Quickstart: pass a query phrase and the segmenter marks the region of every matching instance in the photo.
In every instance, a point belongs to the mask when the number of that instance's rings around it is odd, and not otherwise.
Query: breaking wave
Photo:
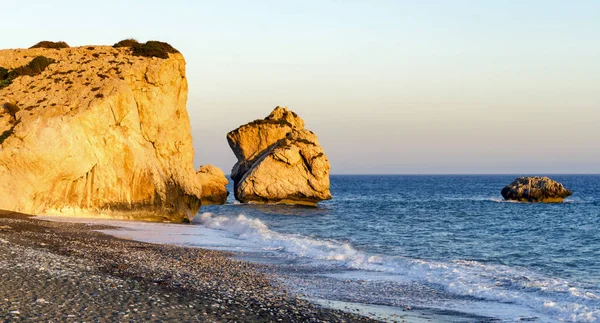
[[[236,217],[215,216],[211,213],[204,213],[197,216],[193,222],[207,228],[225,231],[234,234],[239,239],[251,242],[258,245],[264,250],[274,251],[308,259],[323,264],[331,264],[357,270],[383,272],[391,274],[399,280],[435,285],[450,293],[498,302],[526,306],[538,312],[557,320],[579,322],[600,322],[600,296],[585,286],[579,286],[563,279],[549,277],[525,268],[483,263],[469,260],[437,261],[414,259],[398,256],[365,253],[353,247],[350,243],[333,240],[319,239],[301,235],[279,233],[272,230],[261,220],[240,215]]]

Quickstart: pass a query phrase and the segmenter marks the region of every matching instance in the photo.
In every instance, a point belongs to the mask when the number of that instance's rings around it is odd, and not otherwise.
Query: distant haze
[[[236,159],[224,139],[227,132],[254,119],[263,118],[277,105],[286,105],[304,119],[307,127],[318,135],[336,173],[600,173],[600,1],[386,1],[368,0],[268,1],[9,1],[3,4],[3,32],[0,43],[2,48],[28,47],[41,40],[64,40],[72,46],[111,44],[125,38],[167,41],[186,56],[189,87],[188,109],[192,124],[197,166],[210,162],[229,172]]]

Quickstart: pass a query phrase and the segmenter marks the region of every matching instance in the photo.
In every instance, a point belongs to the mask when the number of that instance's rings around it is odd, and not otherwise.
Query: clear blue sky
[[[55,0],[51,1],[8,1],[3,4],[3,31],[0,43],[2,48],[28,47],[40,40],[63,40],[72,45],[111,44],[130,36],[142,41],[153,39],[169,42],[181,51],[187,59],[190,90],[188,104],[196,152],[196,165],[213,162],[228,173],[235,160],[224,138],[227,132],[246,122],[266,116],[276,105],[287,105],[305,119],[307,127],[317,133],[332,164],[332,173],[600,173],[600,1],[427,1],[327,0],[309,1],[80,1]]]

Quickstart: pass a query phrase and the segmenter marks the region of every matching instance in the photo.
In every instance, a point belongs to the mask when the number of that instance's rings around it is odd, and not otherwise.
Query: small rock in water
[[[562,184],[547,177],[539,177],[521,177],[514,180],[513,182],[502,189],[501,194],[506,200],[510,200],[526,202],[560,203],[566,198],[572,195],[572,191],[565,188]]]
[[[9,314],[19,315],[21,313],[17,310],[13,310],[15,311],[10,311]]]

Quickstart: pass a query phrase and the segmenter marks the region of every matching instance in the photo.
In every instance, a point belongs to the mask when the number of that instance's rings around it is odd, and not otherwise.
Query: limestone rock
[[[329,189],[329,174],[330,166],[327,158],[314,133],[304,129],[304,122],[293,112],[278,106],[266,119],[254,121],[230,132],[227,136],[228,141],[238,161],[233,167],[231,176],[234,181],[234,191],[236,199],[243,202],[260,203],[276,203],[314,205],[320,201],[332,198]]]
[[[281,107],[276,107],[266,119],[258,119],[228,133],[227,138],[229,144],[238,160],[234,166],[231,173],[231,177],[235,182],[239,181],[242,177],[266,149],[285,137],[290,131],[304,128],[304,121],[293,112]]]
[[[150,220],[187,221],[195,216],[201,204],[202,187],[193,167],[193,151],[189,120],[186,107],[188,85],[185,73],[185,60],[181,54],[175,53],[164,59],[133,56],[130,48],[115,48],[107,46],[55,49],[20,49],[0,51],[0,66],[9,70],[24,66],[40,55],[55,60],[38,75],[24,75],[14,79],[10,85],[0,88],[0,104],[4,105],[0,113],[0,196],[0,209],[36,214],[51,214],[67,216],[88,216]]]
[[[535,202],[556,203],[560,203],[567,197],[572,195],[572,191],[565,189],[563,185],[547,177],[539,177],[522,177],[518,178],[510,184],[502,189],[501,194],[505,199],[526,202]]]
[[[212,165],[203,165],[197,170],[196,174],[199,178],[202,188],[202,205],[217,204],[224,204],[226,201],[229,194],[226,188],[228,181],[223,171],[220,169]]]

